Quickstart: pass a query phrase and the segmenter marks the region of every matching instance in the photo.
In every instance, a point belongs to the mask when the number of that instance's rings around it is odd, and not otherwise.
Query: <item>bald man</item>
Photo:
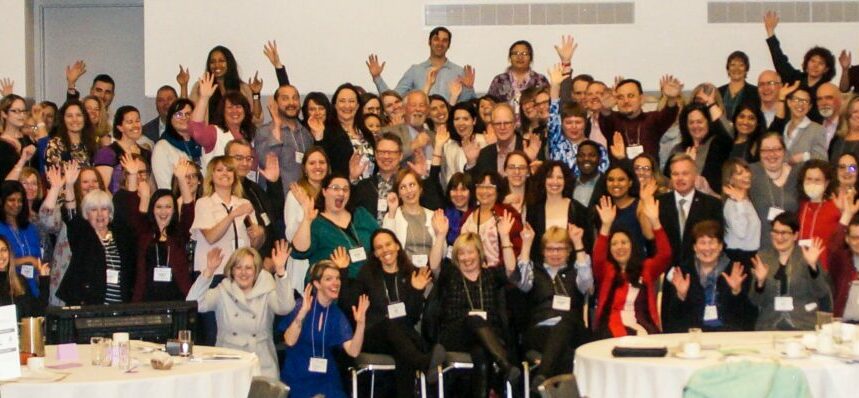
[[[823,84],[818,88],[816,101],[818,110],[824,119],[822,124],[826,132],[826,143],[827,149],[837,130],[841,108],[841,94],[838,86],[828,82]]]
[[[776,107],[778,103],[778,97],[779,91],[782,86],[782,81],[779,75],[774,70],[763,70],[758,77],[758,91],[761,101],[761,110],[765,116],[767,127],[771,124],[775,117]]]

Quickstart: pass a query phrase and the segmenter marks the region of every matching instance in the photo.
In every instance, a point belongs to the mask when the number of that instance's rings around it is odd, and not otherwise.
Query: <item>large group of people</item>
[[[509,66],[486,88],[475,87],[475,70],[447,59],[453,33],[442,26],[429,32],[429,59],[412,66],[392,89],[382,76],[385,64],[375,53],[366,61],[376,92],[345,82],[329,97],[321,92],[300,93],[300,82],[291,82],[274,41],[263,48],[279,79],[269,103],[263,104],[261,79],[242,80],[234,53],[220,45],[209,51],[204,74],[190,87],[190,73],[180,65],[176,89],[166,84],[158,90],[155,105],[159,116],[145,124],[133,106],[112,107],[116,83],[108,74],[97,75],[83,101],[76,82],[87,72],[83,60],[66,67],[68,90],[64,104],[26,101],[5,78],[0,107],[0,303],[17,305],[19,317],[42,314],[48,305],[84,305],[181,300],[196,301],[202,316],[197,341],[257,353],[263,374],[283,379],[296,397],[345,396],[340,375],[361,352],[392,355],[396,362],[390,395],[415,396],[415,371],[425,371],[431,383],[449,351],[470,353],[476,367],[461,378],[460,395],[481,397],[522,379],[519,359],[541,354],[533,383],[571,371],[575,348],[593,339],[702,329],[706,331],[814,329],[818,310],[842,314],[859,265],[859,144],[859,99],[846,91],[859,88],[859,75],[846,50],[837,58],[825,47],[810,48],[798,70],[785,55],[775,34],[779,16],[768,11],[763,21],[774,69],[761,72],[756,86],[748,82],[749,56],[738,50],[726,57],[727,84],[702,83],[684,97],[682,81],[668,74],[660,78],[657,109],[647,112],[641,82],[627,77],[605,83],[574,69],[575,40],[566,35],[555,48],[560,60],[544,75],[533,69],[534,47],[522,39],[509,46]],[[287,346],[280,361],[274,345],[282,341]],[[839,86],[831,82],[841,66]]]

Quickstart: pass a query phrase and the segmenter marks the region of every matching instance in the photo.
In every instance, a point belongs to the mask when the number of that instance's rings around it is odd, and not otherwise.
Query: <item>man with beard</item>
[[[451,97],[449,87],[453,81],[462,80],[462,91],[457,101],[464,101],[476,97],[473,89],[474,79],[474,69],[467,64],[464,68],[450,61],[446,56],[452,37],[451,31],[444,27],[436,27],[430,32],[428,43],[430,50],[430,57],[424,62],[412,65],[401,78],[394,90],[402,95],[412,90],[422,90],[429,95],[437,94],[449,101]],[[379,93],[389,90],[389,87],[381,75],[386,63],[379,63],[377,55],[371,54],[366,64]]]
[[[268,128],[259,129],[255,139],[255,146],[261,169],[265,166],[264,162],[268,153],[275,153],[279,162],[283,191],[285,196],[290,184],[299,180],[302,174],[302,163],[305,152],[313,146],[313,137],[307,129],[298,119],[300,108],[300,96],[298,90],[290,85],[282,85],[276,90],[272,99],[269,103],[269,110],[272,116],[272,122]]]
[[[643,152],[654,154],[658,154],[660,138],[675,121],[679,111],[678,101],[681,95],[682,83],[672,76],[666,75],[660,80],[661,94],[668,99],[667,104],[662,110],[647,112],[642,111],[642,98],[643,90],[640,82],[633,79],[626,79],[619,81],[614,90],[613,97],[609,95],[604,95],[604,108],[599,122],[602,131],[611,132],[620,132],[623,137],[627,153],[627,158],[631,159]],[[608,134],[606,137],[609,148],[613,142],[613,134]],[[616,100],[618,111],[611,110]]]
[[[414,151],[422,151],[426,159],[432,159],[432,144],[435,136],[433,132],[427,128],[425,124],[428,111],[428,97],[423,91],[417,90],[413,90],[406,95],[405,102],[404,119],[405,123],[384,128],[381,133],[389,132],[394,134],[399,137],[402,143],[402,160],[412,160]]]
[[[816,97],[817,107],[818,111],[823,118],[822,124],[826,133],[826,147],[828,148],[838,128],[839,120],[839,116],[841,108],[841,95],[838,86],[828,82],[822,84],[817,90]]]

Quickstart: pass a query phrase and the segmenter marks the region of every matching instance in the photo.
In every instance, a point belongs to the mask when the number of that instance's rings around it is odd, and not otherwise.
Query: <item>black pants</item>
[[[427,346],[417,331],[403,322],[393,321],[387,319],[370,326],[366,331],[362,352],[384,354],[394,357],[396,365],[395,373],[397,397],[415,397],[415,371],[420,370],[425,370],[429,361]]]
[[[478,336],[479,332],[487,336],[497,344],[502,344],[504,340],[502,332],[493,327],[491,323],[478,316],[468,316],[460,330],[445,332],[439,342],[449,351],[457,351],[470,353],[474,367],[467,381],[468,388],[458,388],[453,392],[453,396],[468,396],[481,398],[486,397],[490,384],[491,366],[494,361],[502,360],[509,365],[516,362],[510,360],[510,354],[509,350],[504,349],[507,358],[494,358],[492,354],[493,348],[485,346],[485,341]],[[497,391],[503,391],[504,382],[494,383]],[[494,351],[499,352],[496,347]]]
[[[563,316],[555,326],[541,326],[533,325],[528,329],[523,337],[523,343],[525,350],[534,350],[542,353],[542,359],[535,375],[541,375],[547,378],[560,374],[571,373],[575,349],[581,345],[591,340],[591,335],[581,320],[571,316]]]

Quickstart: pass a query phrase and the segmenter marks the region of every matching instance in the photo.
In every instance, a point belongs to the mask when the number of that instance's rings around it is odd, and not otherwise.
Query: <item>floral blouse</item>
[[[45,155],[47,167],[56,166],[60,166],[63,162],[73,160],[71,159],[77,160],[81,167],[87,166],[91,166],[91,156],[86,146],[82,143],[75,145],[68,149],[60,137],[54,137],[49,140]]]

